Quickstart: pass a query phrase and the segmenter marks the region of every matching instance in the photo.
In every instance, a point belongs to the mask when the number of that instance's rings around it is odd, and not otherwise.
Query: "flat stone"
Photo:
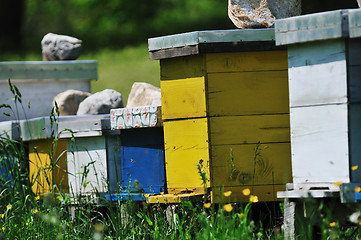
[[[161,104],[161,92],[160,88],[154,86],[148,83],[140,82],[135,82],[132,87],[130,93],[128,97],[127,106],[125,107],[130,108],[142,106],[160,106]]]
[[[82,47],[82,41],[76,38],[64,35],[59,35],[51,33],[47,33],[43,38],[41,42],[42,47],[43,59],[45,61],[68,60],[75,60],[80,56]]]
[[[59,109],[59,115],[61,116],[72,115],[76,115],[78,110],[79,105],[83,100],[91,95],[91,93],[71,89],[60,93],[56,96],[55,97],[53,101],[53,105],[55,108],[55,100],[57,104]]]
[[[285,18],[300,15],[301,13],[301,0],[228,0],[228,13],[229,17],[234,24],[239,28],[243,29],[250,28],[262,28],[266,27],[268,28],[273,26],[276,19]]]
[[[77,115],[84,115],[105,114],[109,114],[111,109],[119,108],[123,108],[123,106],[122,95],[118,92],[114,90],[110,89],[106,89],[104,90],[96,93],[88,97],[79,104],[79,109],[78,107]]]

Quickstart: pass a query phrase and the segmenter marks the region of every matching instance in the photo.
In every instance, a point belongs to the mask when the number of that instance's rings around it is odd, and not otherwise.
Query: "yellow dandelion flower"
[[[332,222],[328,225],[331,227],[335,227],[336,226],[336,222]]]
[[[257,203],[259,201],[258,196],[251,195],[249,199],[249,201],[253,203]]]
[[[358,169],[358,165],[354,165],[356,166],[352,166],[352,171],[356,171]]]
[[[5,214],[0,214],[0,217],[3,218],[5,217]]]
[[[30,223],[26,222],[26,226],[30,225],[28,224]]]
[[[249,188],[245,188],[247,189],[243,189],[242,192],[243,195],[246,196],[250,195],[251,192]]]
[[[228,192],[224,192],[223,194],[225,197],[229,197],[232,193],[232,191],[226,191]]]
[[[39,200],[40,198],[40,196],[36,196],[35,199],[35,200]]]
[[[148,198],[150,195],[151,194],[144,194],[144,197]]]
[[[2,228],[2,231],[5,231],[6,229],[6,227],[4,225]]]
[[[204,206],[204,208],[210,208],[211,207],[211,203],[205,203]]]
[[[244,217],[244,214],[243,213],[239,213],[239,217],[242,218]]]
[[[361,187],[357,187],[353,190],[357,193],[360,193],[361,191]]]
[[[233,210],[233,206],[231,204],[227,204],[223,206],[224,210],[227,212],[231,212]]]
[[[359,222],[360,227],[361,226],[361,222]]]
[[[7,207],[8,210],[11,210],[12,209],[12,205],[8,204]]]
[[[33,212],[34,214],[38,213],[38,209],[34,209]]]
[[[340,182],[335,182],[334,185],[339,186],[341,186],[343,183],[339,181]]]

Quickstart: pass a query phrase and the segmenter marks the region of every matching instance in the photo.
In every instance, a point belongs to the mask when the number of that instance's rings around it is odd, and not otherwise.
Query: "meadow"
[[[143,202],[109,202],[101,198],[96,202],[86,197],[65,194],[62,190],[54,186],[50,193],[36,196],[31,189],[36,179],[29,179],[27,150],[24,142],[10,140],[6,132],[0,132],[0,166],[7,171],[0,172],[0,239],[284,239],[282,213],[278,216],[273,214],[272,207],[283,210],[282,201],[269,204],[258,202],[257,196],[253,196],[251,190],[242,193],[250,198],[248,203],[231,203],[227,202],[211,203],[208,194],[204,195],[203,200],[194,202],[186,201],[176,205],[160,204],[147,204]],[[98,81],[92,83],[92,93],[108,88],[114,89],[122,93],[125,103],[133,82],[147,82],[159,87],[159,62],[148,60],[148,52],[146,43],[138,46],[117,50],[107,49],[92,53],[85,52],[79,60],[99,60],[99,72]],[[302,220],[307,227],[296,239],[332,239],[360,239],[361,235],[360,227],[357,223],[353,225],[342,225],[333,215],[333,210],[323,204],[315,203],[314,211],[310,216]],[[17,55],[4,57],[0,60],[15,61],[41,60],[41,54],[28,54],[23,56]],[[48,151],[55,164],[57,160],[53,150],[57,144],[58,139],[54,134],[53,147]],[[12,91],[18,104],[22,94],[16,91],[16,86],[10,85],[9,91]],[[49,116],[56,125],[56,109]],[[205,182],[208,177],[199,168],[200,177]],[[226,200],[231,195],[230,191],[223,193]],[[355,207],[353,213],[360,213],[360,207]],[[310,227],[316,223],[317,228]],[[0,105],[0,108],[8,106]]]

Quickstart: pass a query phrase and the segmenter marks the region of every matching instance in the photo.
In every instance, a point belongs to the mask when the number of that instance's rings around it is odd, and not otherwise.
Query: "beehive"
[[[144,194],[159,194],[165,191],[165,178],[164,155],[164,140],[163,129],[160,118],[160,107],[143,106],[142,107],[115,109],[111,109],[111,125],[113,130],[120,129],[121,147],[121,158],[117,160],[121,165],[121,176],[118,180],[118,185],[122,187],[115,194],[107,195],[107,200],[145,200]]]
[[[292,182],[291,173],[287,59],[287,52],[285,48],[276,47],[274,43],[274,30],[269,29],[261,30],[235,30],[194,32],[149,39],[150,59],[160,59],[160,80],[162,99],[162,117],[164,124],[166,171],[168,193],[195,192],[203,193],[204,189],[197,164],[203,169],[207,176],[206,187],[211,187],[215,201],[219,200],[219,187],[233,191],[232,202],[249,200],[241,194],[241,190],[248,188],[263,201],[276,201],[276,190],[284,189],[285,183]]]
[[[116,154],[117,137],[110,136],[109,114],[108,115],[86,116],[72,116],[58,117],[52,126],[49,117],[44,117],[21,121],[21,132],[23,140],[29,143],[29,169],[30,179],[34,182],[33,191],[37,194],[42,194],[48,192],[55,186],[61,191],[72,194],[86,194],[96,192],[106,192],[108,189],[108,171],[107,160],[117,159]]]
[[[361,47],[361,31],[360,24],[361,10],[339,10],[279,20],[276,23],[276,45],[288,45],[288,59],[290,107],[293,180],[295,189],[309,189],[313,187],[327,189],[338,189],[333,182],[361,182],[361,174],[357,171],[351,171],[352,166],[361,164],[361,151],[359,147],[361,126],[360,103],[361,97],[359,75],[361,63],[360,59]]]
[[[69,89],[73,89],[83,91],[90,92],[90,80],[97,80],[97,61],[91,60],[83,60],[79,61],[37,61],[15,62],[0,62],[0,95],[2,99],[2,104],[9,104],[15,110],[14,96],[9,87],[8,80],[20,90],[22,103],[17,102],[25,107],[15,115],[10,109],[1,110],[10,115],[10,117],[0,114],[0,121],[22,119],[30,119],[49,115],[52,108],[52,103],[54,96]],[[27,107],[29,102],[30,109]]]

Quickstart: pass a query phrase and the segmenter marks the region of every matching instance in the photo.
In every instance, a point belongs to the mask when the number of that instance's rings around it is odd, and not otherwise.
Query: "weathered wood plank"
[[[289,80],[290,102],[290,107],[338,103],[343,103],[347,102],[347,67],[344,40],[340,39],[341,40],[332,40],[315,43],[310,43],[294,46],[290,46],[288,51],[289,59]]]
[[[212,185],[215,186],[223,185],[225,187],[247,185],[265,185],[284,184],[292,182],[291,161],[291,147],[290,143],[273,143],[269,144],[257,144],[233,145],[211,146],[211,167]],[[231,160],[231,150],[233,154],[233,164]]]
[[[206,108],[205,84],[205,80],[202,76],[198,78],[193,78],[177,80],[169,81],[161,81],[162,109],[162,119],[166,120],[169,119],[187,118],[196,117],[203,117],[207,115]]]
[[[203,190],[202,181],[197,169],[197,165],[201,159],[203,162],[204,170],[209,177],[209,154],[208,121],[206,118],[201,118],[197,119],[177,120],[164,122],[165,155],[166,167],[166,175],[168,192],[173,193],[185,191],[195,191],[202,192]],[[207,184],[209,187],[209,180]]]
[[[264,72],[248,72],[226,73],[214,73],[208,75],[208,87],[207,96],[210,116],[215,116],[219,115],[224,116],[240,115],[263,114],[289,113],[288,88],[288,71],[266,71]]]
[[[187,46],[174,48],[166,49],[162,49],[150,52],[149,53],[149,59],[152,60],[168,59],[170,58],[186,56],[192,55],[196,55],[200,53],[199,50],[199,45],[195,45],[193,46]]]
[[[90,137],[76,138],[74,143],[69,139],[67,143],[68,153],[67,151],[68,169],[69,174],[68,178],[69,182],[69,192],[73,194],[85,194],[94,192],[95,190],[99,192],[107,192],[107,186],[108,175],[107,170],[107,158],[105,136],[100,136],[96,137]]]
[[[160,62],[160,76],[161,80],[170,80],[190,78],[199,77],[205,76],[206,72],[204,61],[204,55],[195,55],[197,56],[192,56],[175,58],[162,60]]]
[[[120,189],[121,185],[121,181],[122,177],[121,172],[121,140],[119,135],[116,135],[112,136],[108,136],[106,137],[107,157],[107,164],[109,183],[109,191],[112,192],[116,192]]]
[[[291,122],[291,142],[292,158],[293,180],[296,183],[300,183],[309,182],[313,183],[322,182],[338,182],[336,181],[346,182],[350,182],[349,169],[348,129],[348,124],[347,119],[348,111],[346,103],[338,105],[331,105],[291,108],[290,116]]]
[[[207,73],[235,72],[248,71],[259,71],[282,70],[288,70],[287,59],[287,51],[262,51],[260,52],[248,52],[226,53],[215,53],[206,55],[206,61]]]
[[[289,114],[278,114],[276,115],[263,115],[241,116],[215,117],[211,117],[209,120],[210,128],[210,138],[212,146],[217,145],[242,144],[273,143],[281,142],[285,143],[290,141],[290,131]]]

